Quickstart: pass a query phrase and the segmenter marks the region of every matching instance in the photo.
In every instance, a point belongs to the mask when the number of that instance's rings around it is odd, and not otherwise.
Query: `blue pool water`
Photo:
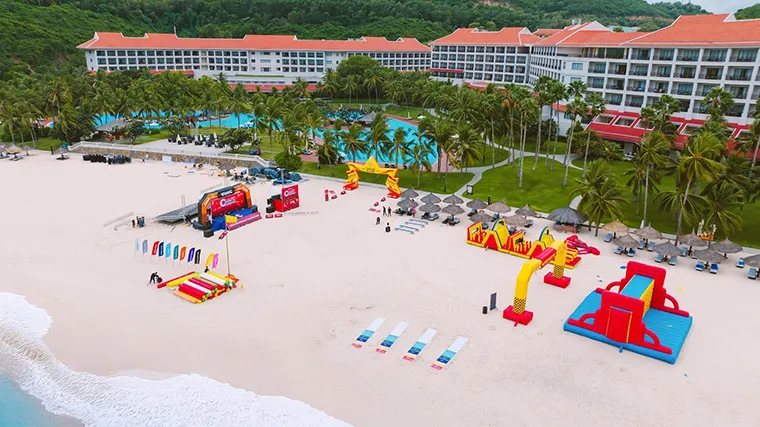
[[[64,425],[78,425],[72,420],[66,420],[45,410],[40,402],[20,389],[8,378],[0,374],[0,426],[35,427],[60,427]]]

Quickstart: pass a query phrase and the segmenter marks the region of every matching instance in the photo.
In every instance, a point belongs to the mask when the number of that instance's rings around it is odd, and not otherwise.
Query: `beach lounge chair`
[[[681,253],[682,257],[686,257],[687,255],[688,249],[685,247],[681,247],[680,250],[681,248]]]
[[[630,249],[626,252],[626,256],[631,257],[635,256],[636,252],[637,251],[633,248],[628,248]]]
[[[654,250],[655,244],[654,242],[649,242],[648,246],[647,247],[647,251],[652,252]]]
[[[434,221],[438,219],[439,218],[439,214],[437,213],[435,213],[428,218],[430,221]]]
[[[704,271],[705,267],[705,265],[703,261],[697,261],[696,266],[695,264],[695,269],[698,271]]]
[[[617,246],[617,247],[614,252],[617,255],[621,254],[623,250],[622,246]]]
[[[453,218],[453,220],[449,222],[449,225],[453,226],[458,224],[462,221],[458,218]]]
[[[675,266],[677,263],[678,256],[673,256],[671,257],[670,258],[668,264],[672,266]]]
[[[469,217],[475,215],[478,211],[476,209],[472,209],[467,215]]]
[[[718,265],[717,263],[713,263],[710,267],[709,272],[712,274],[717,274],[718,272]]]
[[[430,213],[426,212],[420,217],[423,219],[429,219],[430,215]]]
[[[640,240],[638,249],[640,250],[644,250],[645,248],[645,242],[644,240]]]
[[[758,274],[758,272],[756,268],[754,267],[750,267],[747,277],[754,280],[757,278]]]
[[[740,257],[736,264],[736,267],[739,268],[744,268],[745,266],[744,259]]]
[[[657,254],[656,258],[654,260],[655,262],[660,263],[663,261],[664,257],[662,254]]]
[[[452,217],[448,216],[450,217],[445,218],[442,222],[444,224],[448,224],[452,219]]]
[[[604,241],[605,243],[609,243],[612,239],[613,237],[613,233],[609,233],[605,236]]]
[[[534,226],[534,222],[531,218],[531,221],[530,219],[526,225],[526,228],[530,228],[533,224]]]

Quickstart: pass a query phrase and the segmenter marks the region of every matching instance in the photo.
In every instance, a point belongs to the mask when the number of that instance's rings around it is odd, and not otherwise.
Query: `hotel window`
[[[231,52],[231,56],[236,57],[240,56],[238,55],[240,54],[236,51],[232,51],[234,52]]]
[[[199,64],[200,62],[199,58],[192,58],[192,63],[195,64]]]
[[[97,60],[99,66],[100,65],[106,65],[106,59],[102,58]]]
[[[309,59],[308,61],[308,65],[315,65],[315,60],[313,59]]]
[[[313,73],[315,72],[315,68],[313,67],[309,67],[308,70],[308,72]]]
[[[481,73],[475,73],[474,76],[474,78],[478,80],[482,80],[483,78],[483,74]]]
[[[479,53],[484,53],[485,48],[482,46],[477,46],[476,48],[476,52]]]
[[[222,58],[216,58],[215,61],[216,64],[222,64],[224,61],[224,59]]]
[[[475,47],[473,46],[467,46],[466,48],[466,52],[470,53],[474,53],[475,51]]]
[[[495,52],[495,48],[493,47],[486,47],[486,53],[493,53]]]
[[[322,73],[324,72],[324,68],[320,67],[318,67],[317,70],[317,72]]]
[[[231,71],[231,67],[230,66],[226,66],[224,67],[225,71]]]
[[[170,57],[168,56],[173,56],[173,51],[166,51],[165,54],[165,56]]]
[[[287,59],[283,59],[282,62],[283,65],[289,65],[289,60]]]
[[[310,58],[314,58],[315,57],[315,53],[313,52],[308,52],[307,56]]]
[[[497,47],[496,49],[496,53],[501,54],[505,53],[505,47]]]
[[[199,56],[199,51],[192,51],[192,56]]]
[[[304,59],[300,59],[299,61],[299,65],[306,65],[306,60]]]
[[[165,59],[163,58],[157,58],[157,63],[159,64],[163,64],[165,63]]]
[[[301,73],[305,73],[306,71],[306,67],[299,67],[299,72]]]
[[[306,58],[306,52],[299,52],[299,57],[302,58]]]
[[[233,58],[232,61],[233,64],[239,64],[239,59],[237,58]]]
[[[246,72],[248,71],[248,67],[244,66],[240,67],[241,69],[241,71]]]
[[[99,56],[106,56],[106,55],[105,51],[100,50],[96,52],[96,55]]]
[[[172,64],[174,63],[174,59],[172,58],[167,58],[166,60],[166,64]]]
[[[486,55],[485,60],[487,62],[494,62],[494,56],[492,55]]]
[[[324,53],[322,52],[317,52],[316,55],[317,58],[322,58],[324,57]]]
[[[121,65],[126,65],[126,59],[124,58],[119,58],[118,60],[118,64]]]
[[[290,72],[289,69],[290,71],[289,67],[283,67],[283,72]]]
[[[156,63],[156,59],[154,58],[148,58],[148,64],[150,65],[154,65]]]
[[[214,54],[214,56],[223,56],[223,55],[222,51],[215,51]]]
[[[209,56],[214,56],[214,52],[212,51],[208,51],[207,54]]]
[[[282,57],[285,58],[289,57],[289,52],[282,52]]]
[[[136,54],[138,57],[145,56],[145,51],[140,50],[142,51],[137,51]]]
[[[271,68],[269,67],[262,67],[261,70],[263,72],[270,72]]]
[[[184,63],[186,64],[190,64],[192,60],[191,58],[184,58]]]
[[[146,59],[144,58],[140,58],[139,57],[138,62],[141,65],[145,65],[146,63]]]
[[[239,66],[233,66],[232,69],[232,71],[239,71]]]
[[[582,71],[583,67],[583,64],[581,63],[572,63],[571,65],[571,69],[574,71]]]
[[[125,51],[121,50],[119,51],[117,51],[117,55],[120,56],[125,56]]]
[[[227,51],[226,52],[225,50],[223,55],[226,57],[227,57],[231,56],[231,52]]]
[[[483,62],[484,60],[484,56],[482,55],[476,55],[475,57],[475,61],[478,62]]]
[[[182,55],[187,56],[191,56],[191,51],[184,51],[183,50]],[[179,51],[178,53],[177,51],[177,55],[180,55]]]
[[[316,62],[316,64],[322,66],[320,65],[324,65],[324,61],[320,59],[319,58]]]
[[[261,51],[261,55],[266,56],[270,56],[271,52],[267,51],[263,51],[262,53]]]

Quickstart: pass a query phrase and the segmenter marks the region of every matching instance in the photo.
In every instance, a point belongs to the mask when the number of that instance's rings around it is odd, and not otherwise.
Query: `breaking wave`
[[[46,409],[54,413],[80,419],[87,427],[151,427],[180,426],[184,427],[279,426],[348,426],[344,422],[334,419],[302,402],[280,397],[261,396],[199,375],[180,375],[161,380],[154,380],[128,376],[106,377],[74,371],[58,361],[41,340],[52,325],[52,318],[43,310],[28,303],[23,296],[0,292],[0,369],[6,372],[23,390],[41,400]]]

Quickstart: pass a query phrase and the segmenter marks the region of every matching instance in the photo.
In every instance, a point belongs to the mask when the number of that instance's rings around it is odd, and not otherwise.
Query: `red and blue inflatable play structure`
[[[588,337],[624,349],[671,363],[675,363],[683,346],[693,321],[689,313],[680,309],[677,301],[664,288],[666,272],[663,268],[631,261],[627,264],[625,277],[619,281],[610,283],[605,289],[598,288],[589,295],[570,316],[564,326],[564,330]],[[672,307],[666,305],[666,301],[671,303]]]

